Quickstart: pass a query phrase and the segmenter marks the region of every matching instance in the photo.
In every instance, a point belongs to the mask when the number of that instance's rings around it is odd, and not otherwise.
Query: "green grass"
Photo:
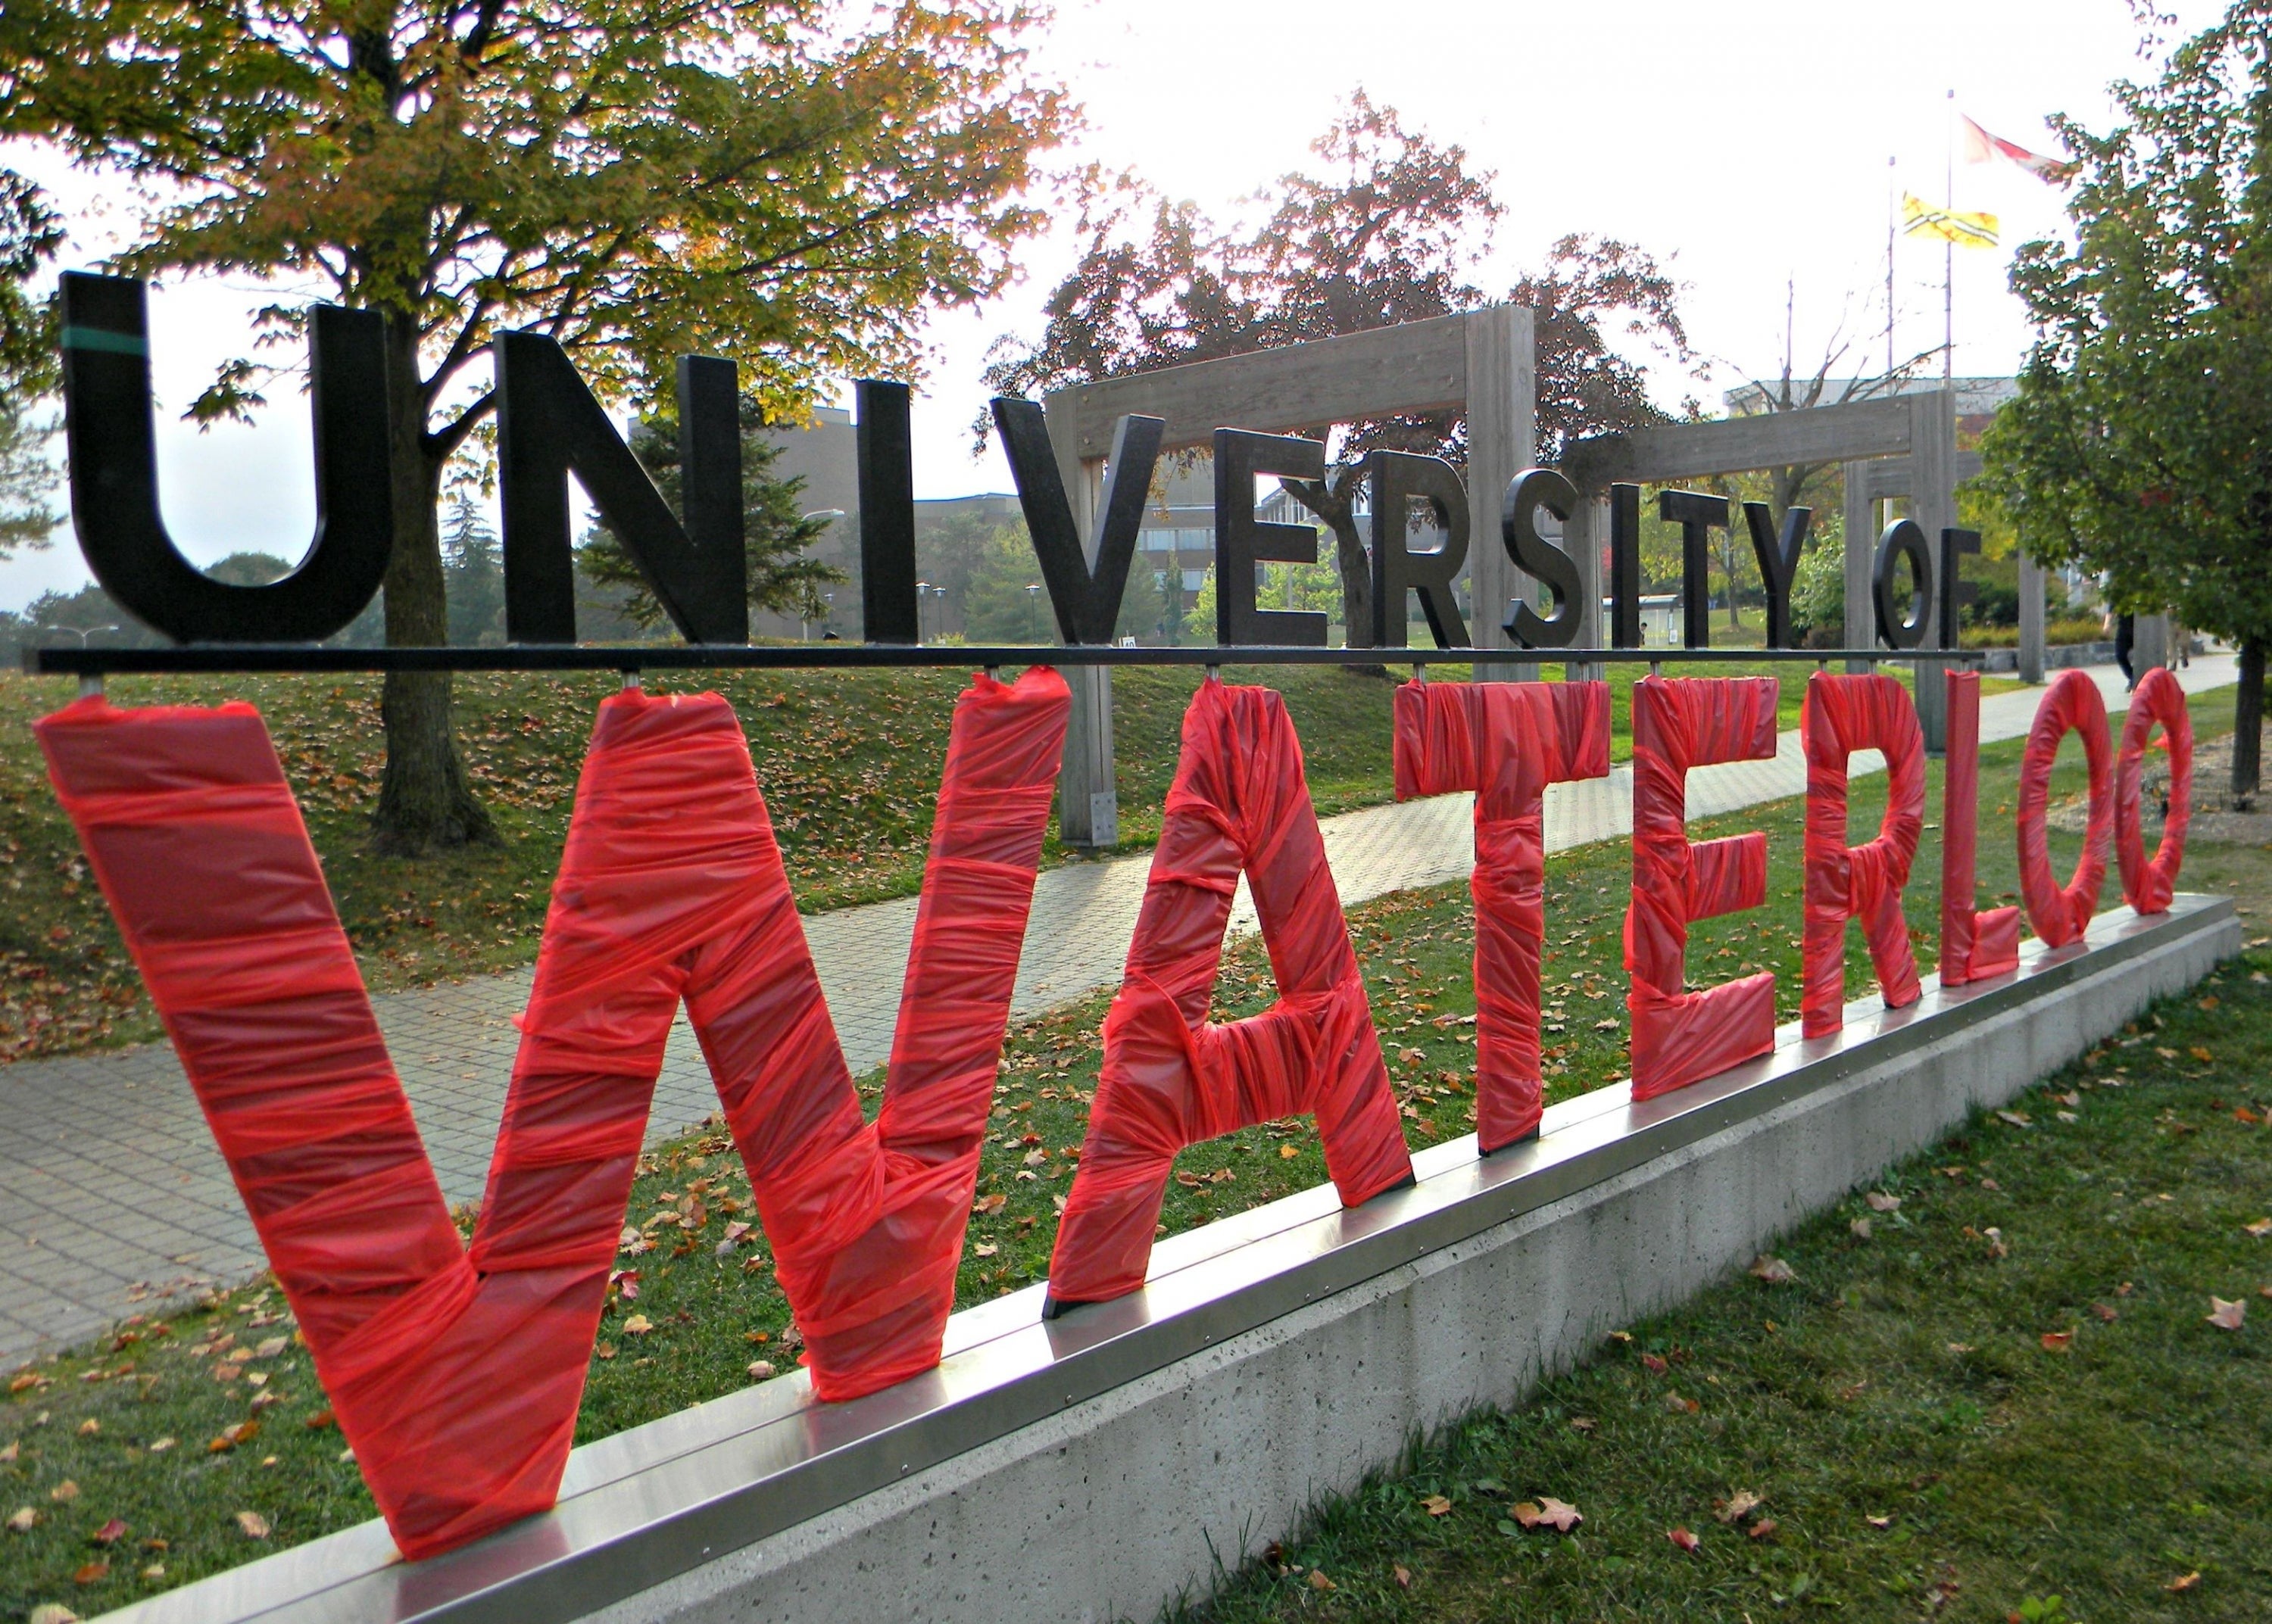
[[[24,1367],[0,1418],[0,1516],[29,1506],[41,1519],[27,1534],[0,1534],[0,1616],[66,1597],[83,1608],[111,1606],[375,1515],[328,1416],[303,1350],[288,1342],[248,1364],[229,1355],[292,1331],[265,1281],[175,1317],[130,1320],[112,1338]],[[643,1159],[631,1213],[661,1245],[622,1264],[639,1270],[637,1299],[610,1300],[577,1430],[587,1441],[744,1386],[754,1359],[788,1368],[796,1342],[760,1233],[720,1255],[724,1226],[751,1206],[748,1181],[723,1133],[695,1134]],[[1102,995],[1016,1025],[1008,1038],[978,1188],[1004,1204],[973,1218],[958,1281],[964,1307],[1043,1279],[1096,1080]],[[1472,1010],[1470,905],[1463,883],[1383,898],[1349,913],[1409,1140],[1418,1149],[1472,1129],[1472,1032],[1455,1018]],[[1628,848],[1611,842],[1557,855],[1548,865],[1545,990],[1550,1099],[1566,1099],[1625,1074],[1619,931],[1629,882]],[[1777,972],[1782,1017],[1797,1013],[1802,802],[1792,800],[1697,825],[1697,838],[1759,827],[1770,835],[1770,898],[1767,908],[1699,924],[1691,936],[1692,974],[1711,981],[1760,965]],[[1289,1118],[1192,1148],[1180,1157],[1162,1221],[1174,1233],[1324,1182],[1321,1145],[1309,1120]],[[2014,890],[2009,802],[2020,748],[2015,741],[1983,750],[1982,901]],[[2189,856],[2185,884],[2272,899],[2272,854],[2199,846]],[[1216,993],[1217,1019],[1255,1012],[1272,995],[1266,955],[1251,937],[1228,951]],[[1921,959],[1930,968],[1938,915],[1938,768],[1930,781],[1929,828],[1910,894]],[[130,1524],[102,1574],[78,1586],[72,1576],[106,1553],[89,1541],[113,1517]],[[1872,830],[1882,804],[1882,775],[1855,782],[1853,826]],[[2229,689],[2193,702],[2197,729],[2230,728]],[[1849,994],[1861,997],[1871,983],[1866,957],[1850,932]],[[2070,740],[2053,793],[2080,791],[2079,748]],[[265,1542],[247,1538],[234,1518],[249,1509],[274,1530]],[[2054,860],[2072,863],[2074,840],[2053,833]],[[211,1445],[250,1421],[258,1433],[215,1450]],[[680,1203],[704,1209],[692,1228],[679,1223]],[[861,1083],[872,1108],[881,1077]],[[653,1329],[632,1334],[633,1314]]]

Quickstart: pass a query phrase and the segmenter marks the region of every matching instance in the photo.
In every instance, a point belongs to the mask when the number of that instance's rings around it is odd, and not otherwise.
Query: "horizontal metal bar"
[[[2054,950],[2029,941],[2016,972],[1987,983],[1947,989],[1927,976],[1919,1002],[1892,1011],[1873,997],[1848,1003],[1841,1033],[1807,1040],[1794,1024],[1779,1028],[1774,1053],[1675,1092],[1638,1104],[1617,1084],[1549,1108],[1538,1139],[1482,1159],[1471,1135],[1416,1153],[1416,1182],[1346,1211],[1326,1185],[1159,1241],[1146,1285],[1135,1295],[1040,1321],[1040,1285],[952,1316],[941,1366],[878,1394],[837,1405],[817,1401],[802,1371],[577,1449],[556,1509],[458,1551],[411,1565],[396,1559],[381,1523],[368,1523],[151,1599],[118,1615],[137,1624],[219,1624],[219,1620],[510,1620],[516,1624],[575,1619],[1348,1289],[1864,1073],[1918,1053],[2119,965],[2231,923],[2229,898],[2182,895],[2165,915],[2144,918],[2118,908],[2095,920],[2084,942]]]
[[[1706,664],[1729,662],[1823,664],[1855,659],[1966,664],[1985,659],[1980,650],[1911,650],[1328,648],[1272,646],[971,645],[850,644],[760,645],[658,644],[353,648],[292,644],[198,644],[151,648],[46,646],[24,651],[25,670],[45,675],[431,672],[927,668],[960,669],[1046,664],[1058,667],[1329,666],[1581,663]]]

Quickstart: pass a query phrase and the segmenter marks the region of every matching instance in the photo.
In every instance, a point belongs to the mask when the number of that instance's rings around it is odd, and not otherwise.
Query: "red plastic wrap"
[[[2081,671],[2069,668],[2052,682],[2040,704],[2023,752],[2016,818],[2016,835],[2022,895],[2035,934],[2054,949],[2081,939],[2096,909],[2104,881],[2113,825],[2111,749],[2104,704],[2096,683]],[[2067,886],[2060,888],[2049,865],[2046,817],[2050,776],[2061,737],[2070,728],[2081,734],[2089,771],[2089,808],[2082,851]]]
[[[1479,1150],[1485,1156],[1532,1136],[1540,1125],[1543,1095],[1539,1032],[1544,860],[1542,795],[1547,784],[1607,775],[1609,769],[1609,692],[1605,682],[1551,683],[1406,683],[1394,695],[1395,777],[1399,799],[1474,789],[1476,861],[1471,877],[1476,936],[1473,973],[1477,1010],[1477,1121]]]
[[[1633,689],[1633,878],[1624,935],[1633,1063],[1632,1098],[1641,1101],[1712,1076],[1773,1048],[1775,1008],[1774,975],[1763,972],[1692,993],[1685,990],[1687,926],[1693,921],[1762,905],[1766,888],[1766,838],[1756,832],[1694,845],[1685,838],[1685,775],[1693,767],[1729,761],[1773,758],[1779,687],[1775,678],[1670,679],[1650,675]]]
[[[1181,754],[1119,992],[1104,1023],[1104,1056],[1083,1151],[1050,1262],[1050,1298],[1054,1306],[1117,1299],[1142,1286],[1172,1158],[1184,1146],[1267,1121],[1314,1111],[1331,1175],[1344,1203],[1352,1206],[1409,1180],[1412,1170],[1375,1030],[1304,778],[1300,746],[1279,695],[1259,687],[1228,688],[1211,677],[1197,690],[1183,724]],[[1245,872],[1281,996],[1264,1013],[1221,1026],[1205,1024],[1240,872]]]
[[[1063,680],[1042,670],[1008,689],[983,678],[959,704],[882,1121],[867,1125],[830,1026],[739,726],[722,698],[620,695],[603,703],[581,779],[482,1208],[470,1251],[460,1246],[290,793],[253,709],[117,711],[87,699],[38,724],[55,780],[231,1168],[363,1475],[406,1555],[429,1556],[551,1504],[564,1468],[666,1035],[681,996],[714,1071],[824,1397],[868,1392],[936,1362],[1067,711]]]
[[[2134,691],[2116,757],[2114,778],[2115,847],[2125,899],[2140,915],[2165,913],[2174,895],[2190,816],[2193,745],[2189,713],[2180,683],[2167,668],[2155,667],[2146,674]],[[2171,779],[2164,832],[2151,861],[2143,854],[2141,793],[2143,759],[2151,729],[2157,723],[2164,728]]]
[[[1977,672],[1946,672],[1947,713],[1941,890],[1941,939],[1938,975],[1945,987],[1987,980],[2017,969],[2020,910],[2014,905],[1975,912],[1977,813],[1979,675]]]
[[[1808,763],[1805,846],[1802,1031],[1808,1039],[1830,1035],[1842,1027],[1846,923],[1860,920],[1887,1008],[1904,1007],[1922,995],[1901,902],[1921,836],[1925,775],[1922,733],[1908,690],[1892,676],[1816,674],[1808,682],[1803,703],[1801,731]],[[1847,847],[1848,757],[1858,749],[1880,749],[1887,758],[1887,802],[1877,837],[1859,847]]]

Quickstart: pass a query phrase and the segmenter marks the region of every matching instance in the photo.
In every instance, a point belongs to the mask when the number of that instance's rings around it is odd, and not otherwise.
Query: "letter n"
[[[1685,833],[1685,777],[1692,768],[1719,763],[1774,756],[1778,688],[1774,677],[1674,680],[1651,675],[1634,685],[1632,704],[1633,737],[1633,855],[1631,903],[1624,930],[1633,1066],[1632,1096],[1637,1102],[1689,1084],[1773,1048],[1775,984],[1768,972],[1691,993],[1685,990],[1685,946],[1690,922],[1759,905],[1766,899],[1766,838],[1760,831],[1693,845]]]
[[[1829,1036],[1843,1025],[1846,922],[1860,919],[1887,1008],[1905,1007],[1922,996],[1901,901],[1921,837],[1925,773],[1921,729],[1907,689],[1893,677],[1876,674],[1840,675],[1820,672],[1810,677],[1804,698],[1801,730],[1807,761],[1803,908],[1803,1036]],[[1862,749],[1878,749],[1887,762],[1887,802],[1878,836],[1857,848],[1846,846],[1849,756]]]
[[[491,1170],[470,1249],[460,1245],[293,798],[259,715],[250,705],[116,711],[84,699],[36,725],[51,773],[235,1180],[367,1484],[406,1556],[433,1555],[552,1504],[564,1467],[665,1041],[682,998],[714,1074],[823,1398],[855,1397],[938,1362],[1069,704],[1065,684],[1044,667],[1009,689],[982,677],[957,705],[881,1116],[869,1123],[834,1036],[740,727],[721,697],[617,695],[602,704],[555,889]]]
[[[1198,690],[1183,722],[1182,751],[1119,992],[1104,1024],[1104,1060],[1079,1169],[1053,1248],[1047,1312],[1125,1295],[1142,1286],[1166,1183],[1177,1152],[1192,1144],[1289,1114],[1315,1112],[1329,1171],[1345,1204],[1355,1205],[1411,1179],[1411,1166],[1364,991],[1306,785],[1299,744],[1280,696],[1259,687],[1228,688],[1211,677]],[[1240,873],[1247,875],[1281,997],[1268,1011],[1222,1026],[1205,1023]]]
[[[1611,701],[1605,682],[1405,683],[1394,696],[1394,773],[1398,800],[1468,790],[1476,791],[1473,873],[1478,1147],[1485,1156],[1536,1134],[1543,1109],[1539,1019],[1543,929],[1543,792],[1548,784],[1608,775]]]

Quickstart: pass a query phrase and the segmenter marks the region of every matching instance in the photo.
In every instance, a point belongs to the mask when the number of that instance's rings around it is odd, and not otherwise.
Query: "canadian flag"
[[[1985,163],[1999,160],[2009,162],[2032,174],[2050,185],[2065,184],[2080,173],[2080,164],[2036,153],[2013,142],[1994,136],[1968,116],[1960,115],[1961,132],[1965,160],[1969,163]]]

